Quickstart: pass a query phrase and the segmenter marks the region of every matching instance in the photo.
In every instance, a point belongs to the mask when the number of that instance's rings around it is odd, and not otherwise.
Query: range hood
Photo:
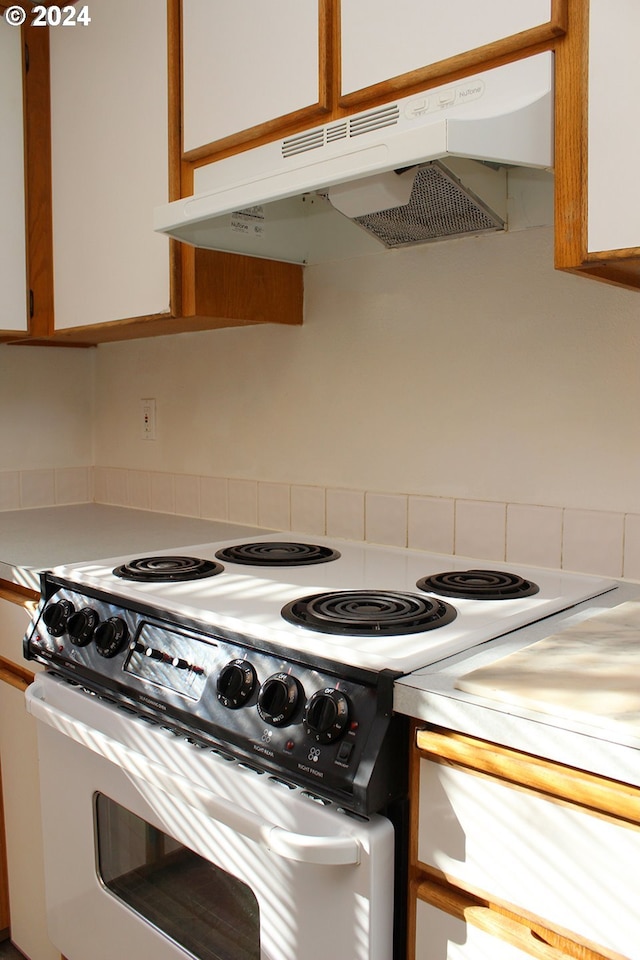
[[[553,164],[553,57],[547,52],[317,127],[195,169],[195,195],[155,209],[154,229],[194,246],[296,263],[312,263],[363,255],[427,241],[509,228],[510,181],[522,188],[524,171],[529,171],[537,185],[542,171],[550,171]]]

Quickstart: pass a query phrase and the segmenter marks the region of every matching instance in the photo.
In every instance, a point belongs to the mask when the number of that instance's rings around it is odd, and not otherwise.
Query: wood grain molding
[[[53,281],[53,237],[51,163],[51,128],[49,54],[49,30],[25,24],[22,28],[23,46],[25,141],[25,170],[27,241],[27,273],[30,290],[28,308],[30,337],[49,336],[54,328]]]
[[[540,793],[550,798],[568,802],[593,812],[607,815],[640,827],[640,788],[593,774],[492,743],[450,731],[432,728],[417,730],[416,745],[422,757],[440,762],[448,762]]]
[[[25,607],[31,611],[34,606],[38,602],[40,595],[38,591],[0,579],[0,600],[5,600]]]
[[[35,674],[31,671],[0,656],[0,682],[3,682],[23,692],[34,680]]]

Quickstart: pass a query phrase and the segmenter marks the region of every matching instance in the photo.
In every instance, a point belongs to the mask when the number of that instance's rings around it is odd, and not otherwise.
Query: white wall
[[[635,293],[554,272],[551,229],[439,243],[350,262],[306,268],[304,327],[255,327],[100,346],[97,358],[96,462],[102,466],[379,491],[640,513],[640,297]],[[158,441],[140,440],[139,397],[157,398]]]
[[[8,346],[0,344],[0,510],[82,501],[91,498],[90,474],[94,456],[93,443],[93,381],[96,350]]]

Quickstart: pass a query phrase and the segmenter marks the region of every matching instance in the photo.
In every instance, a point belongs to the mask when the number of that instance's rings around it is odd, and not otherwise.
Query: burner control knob
[[[113,657],[122,650],[126,643],[128,638],[128,629],[126,623],[120,617],[112,617],[100,624],[96,629],[94,634],[97,651],[100,655],[106,658]]]
[[[249,661],[241,659],[235,659],[226,664],[220,672],[217,683],[217,697],[226,708],[235,709],[241,707],[249,700],[256,686],[257,678],[255,670]]]
[[[297,679],[289,674],[280,673],[271,676],[262,685],[258,698],[258,711],[261,718],[266,722],[274,726],[284,726],[293,715],[300,700],[305,695],[300,683]]]
[[[85,646],[91,641],[94,631],[99,619],[96,611],[89,607],[85,607],[68,618],[67,630],[72,643],[77,646]]]
[[[47,606],[43,613],[43,619],[48,631],[51,636],[58,637],[65,633],[68,620],[74,612],[73,604],[67,600],[60,600]]]
[[[329,744],[339,739],[345,731],[349,722],[349,703],[347,697],[341,692],[334,688],[327,688],[314,694],[307,703],[304,718],[304,723],[307,733],[323,744]]]

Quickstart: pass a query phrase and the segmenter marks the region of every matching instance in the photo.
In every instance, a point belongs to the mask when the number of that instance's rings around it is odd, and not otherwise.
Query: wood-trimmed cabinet
[[[48,939],[44,887],[44,875],[36,726],[35,722],[26,710],[24,691],[33,678],[33,672],[26,667],[22,655],[22,638],[28,625],[38,594],[6,584],[0,586],[0,763],[2,770],[2,796],[0,806],[4,813],[4,835],[6,842],[6,890],[9,911],[8,924],[12,941],[29,960],[60,960],[60,953]]]
[[[180,157],[181,93],[177,0],[166,0],[166,19],[159,15],[157,0],[98,0],[89,7],[92,22],[69,29],[24,26],[26,46],[25,111],[31,310],[28,339],[13,342],[82,345],[147,336],[258,323],[302,323],[302,271],[298,266],[192,249],[153,232],[153,207],[183,195],[183,170]]]
[[[435,8],[418,0],[400,0],[392,5],[382,0],[319,0],[301,5],[292,0],[274,0],[266,13],[260,0],[246,0],[242,4],[221,0],[213,6],[205,0],[180,0],[185,104],[184,160],[199,165],[242,150],[458,77],[548,48],[565,32],[568,0],[533,0],[526,4],[514,4],[509,0],[468,0]],[[223,35],[216,36],[217,23],[223,23]],[[213,52],[204,59],[207,44]]]
[[[555,227],[557,268],[629,288],[640,289],[640,181],[635,173],[640,155],[640,132],[635,95],[640,74],[637,55],[637,38],[640,33],[640,7],[632,0],[573,0],[570,4],[567,38],[556,50],[556,208]]]
[[[411,814],[408,960],[475,960],[484,956],[497,960],[634,960],[640,940],[640,882],[636,865],[640,856],[640,789],[454,732],[417,724],[413,730],[410,778]]]

